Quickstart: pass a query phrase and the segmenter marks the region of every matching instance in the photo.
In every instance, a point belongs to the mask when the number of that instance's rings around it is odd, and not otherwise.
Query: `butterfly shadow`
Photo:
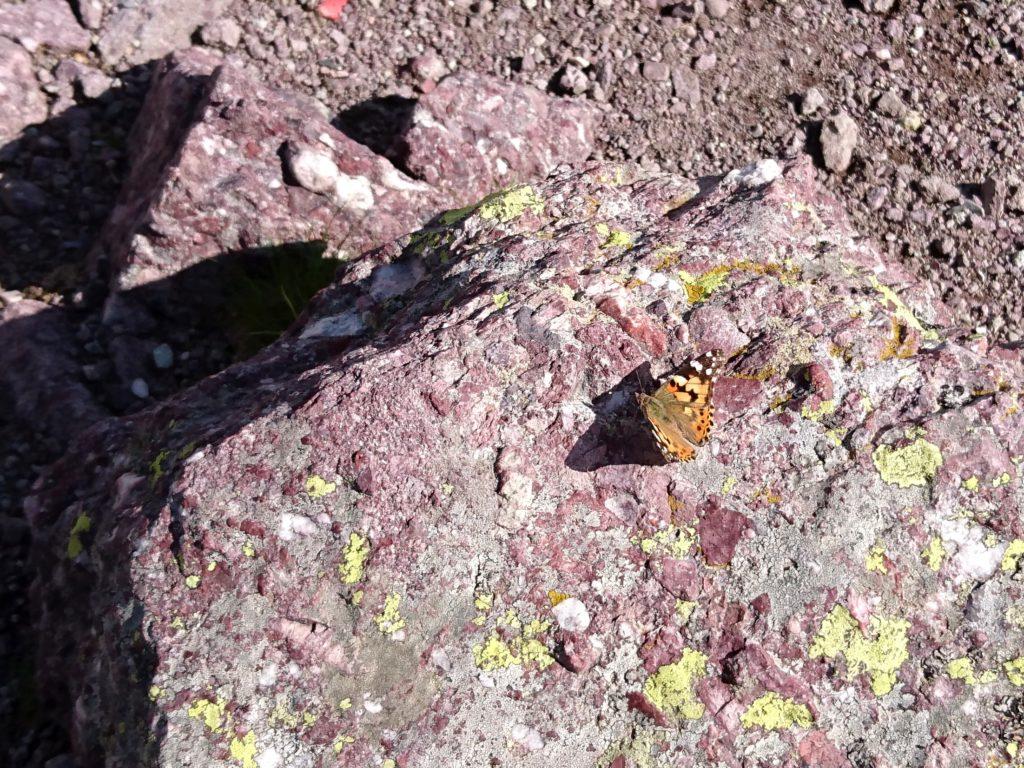
[[[566,458],[565,465],[574,471],[590,472],[606,466],[627,465],[658,466],[666,464],[636,400],[638,392],[651,391],[656,383],[651,373],[649,362],[643,362],[612,388],[593,399],[590,407],[594,414],[594,421],[572,448]]]

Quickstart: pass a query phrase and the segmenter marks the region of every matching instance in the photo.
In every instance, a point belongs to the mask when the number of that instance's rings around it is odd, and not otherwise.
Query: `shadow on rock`
[[[590,472],[605,466],[626,465],[659,466],[665,463],[635,399],[639,392],[652,390],[655,383],[650,371],[650,362],[645,362],[633,370],[614,387],[595,398],[591,406],[595,416],[592,424],[571,449],[565,463],[568,468],[582,472]]]
[[[390,95],[360,102],[339,113],[332,123],[336,128],[353,140],[371,149],[374,153],[384,156],[388,156],[393,145],[407,128],[416,105],[417,100],[395,95]]]

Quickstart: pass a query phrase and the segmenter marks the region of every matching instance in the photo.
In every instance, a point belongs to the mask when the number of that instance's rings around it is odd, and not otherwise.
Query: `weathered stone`
[[[950,315],[934,293],[853,233],[802,163],[764,185],[704,184],[605,166],[569,171],[495,197],[362,257],[313,301],[300,325],[256,357],[144,413],[93,428],[48,472],[31,499],[41,672],[56,706],[71,715],[78,758],[110,765],[446,765],[624,765],[657,747],[659,760],[675,765],[844,765],[850,748],[861,765],[983,765],[992,751],[990,734],[1012,732],[1024,665],[1024,581],[1022,352],[944,329]],[[715,386],[716,426],[691,463],[665,465],[635,405],[635,393],[676,362],[717,346],[728,356]]]
[[[106,11],[97,47],[105,60],[109,65],[146,63],[189,45],[193,33],[202,26],[215,20],[231,5],[231,0],[115,0]]]
[[[5,3],[0,15],[0,37],[7,37],[20,43],[31,52],[43,46],[55,53],[69,53],[88,50],[91,41],[89,33],[79,24],[66,0],[27,0],[22,3]],[[5,57],[0,55],[0,62]]]
[[[17,137],[28,125],[44,121],[48,115],[47,101],[36,79],[31,58],[27,52],[16,43],[0,38],[0,99],[4,107],[0,110],[0,146]]]
[[[586,159],[592,151],[595,110],[584,102],[554,98],[532,87],[510,84],[501,79],[473,74],[458,74],[444,78],[435,90],[422,98],[412,112],[411,122],[392,151],[400,163],[412,174],[452,196],[457,206],[472,202],[490,192],[527,179],[542,178],[560,163],[577,163]]]
[[[826,168],[837,173],[845,172],[851,163],[853,152],[858,140],[858,129],[854,120],[844,111],[825,120],[821,132],[821,144],[823,161]]]

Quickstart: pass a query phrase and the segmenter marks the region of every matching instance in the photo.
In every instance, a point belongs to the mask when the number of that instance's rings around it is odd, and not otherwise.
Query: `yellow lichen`
[[[1020,539],[1015,539],[1007,545],[1001,560],[1001,571],[1008,573],[1012,573],[1016,571],[1024,554],[1024,540]]]
[[[670,523],[666,528],[656,532],[650,537],[639,540],[639,547],[644,553],[649,555],[658,550],[662,550],[670,556],[679,559],[685,557],[696,543],[696,530],[690,526],[682,528]]]
[[[518,218],[528,210],[538,215],[544,211],[544,201],[535,192],[531,186],[525,185],[519,185],[497,192],[487,197],[479,204],[477,211],[480,217],[486,220],[494,220],[500,223],[508,223]]]
[[[998,488],[1011,483],[1012,477],[1008,472],[1004,472],[999,476],[992,480],[992,488]]]
[[[675,610],[681,621],[684,624],[688,622],[697,606],[697,602],[677,599],[675,605]]]
[[[979,486],[979,480],[976,476],[972,476],[963,481],[962,486],[967,490],[973,492],[977,490]]]
[[[664,713],[687,719],[698,719],[704,715],[705,705],[698,700],[695,690],[696,683],[706,675],[707,656],[694,649],[686,648],[678,661],[662,666],[645,681],[644,694],[651,703]]]
[[[192,589],[197,589],[201,582],[201,578],[198,574],[193,574],[185,577],[185,584],[187,588]]]
[[[1024,687],[1024,656],[1003,663],[1003,668],[1010,682],[1014,685],[1020,687]]]
[[[938,340],[938,334],[933,330],[926,330],[910,309],[896,293],[889,287],[881,283],[873,274],[868,277],[871,286],[880,294],[879,303],[891,312],[907,326],[919,332],[926,339],[932,341]]]
[[[503,291],[492,296],[493,303],[498,310],[502,309],[510,303],[510,293],[507,291]]]
[[[229,750],[231,758],[241,763],[244,768],[257,768],[257,764],[255,760],[257,750],[254,733],[250,731],[241,738],[233,737],[229,746]]]
[[[475,666],[484,671],[491,671],[521,664],[521,658],[515,654],[510,646],[502,640],[495,631],[482,643],[474,646],[472,650]]]
[[[162,693],[162,689],[156,685],[151,685],[148,691],[148,696],[151,701],[157,701]]]
[[[947,553],[947,551],[940,537],[937,536],[932,538],[926,548],[922,551],[921,556],[928,568],[936,572],[940,569],[942,563]]]
[[[817,422],[821,421],[823,417],[834,414],[837,408],[835,400],[823,400],[816,408],[811,408],[805,404],[801,410],[801,415],[806,419]]]
[[[822,658],[835,659],[841,656],[845,658],[849,680],[862,672],[869,675],[872,689],[876,696],[884,696],[895,687],[897,670],[909,657],[907,632],[911,623],[901,619],[872,617],[871,624],[873,639],[869,639],[861,629],[858,623],[845,607],[837,604],[823,620],[809,650],[811,658]]]
[[[866,558],[865,566],[867,571],[872,572],[876,572],[882,574],[888,574],[888,569],[885,562],[885,548],[876,544],[870,549]]]
[[[347,697],[338,702],[338,708],[342,711],[346,711],[352,707],[352,703],[351,698]]]
[[[908,445],[895,449],[887,445],[878,446],[872,455],[873,463],[885,483],[903,488],[915,486],[925,486],[936,474],[943,461],[940,449],[934,444],[921,437]]]
[[[386,635],[390,635],[402,629],[406,626],[406,622],[399,612],[399,606],[401,602],[401,595],[394,593],[390,593],[385,599],[384,607],[381,613],[374,617],[374,621],[380,631]]]
[[[242,551],[245,557],[251,558],[255,556],[256,551],[254,547],[251,543],[247,542],[242,546]]]
[[[729,494],[735,487],[739,480],[734,476],[728,476],[724,481],[722,487],[722,494],[725,495]]]
[[[339,575],[343,583],[350,585],[357,583],[363,579],[366,564],[370,556],[371,550],[369,539],[358,532],[351,532],[348,543],[343,550],[342,559],[338,566]]]
[[[549,590],[547,594],[549,602],[552,607],[556,606],[570,597],[568,594],[555,590]]]
[[[598,223],[595,227],[596,232],[603,240],[601,247],[606,248],[620,247],[630,249],[634,243],[632,236],[626,231],[618,229],[611,229],[606,223]]]
[[[224,731],[224,725],[227,718],[226,709],[227,704],[222,698],[218,697],[215,702],[205,698],[195,701],[187,710],[188,716],[202,721],[209,730],[214,733],[220,733]]]
[[[528,667],[532,665],[544,670],[554,662],[554,658],[544,643],[538,637],[550,628],[550,622],[537,619],[523,624],[511,610],[503,617],[499,618],[498,623],[519,631],[517,635],[506,642],[497,632],[493,632],[481,643],[472,647],[475,666],[484,671],[490,671],[517,666]]]
[[[77,518],[71,529],[67,546],[67,555],[68,559],[74,559],[80,555],[84,549],[84,546],[81,539],[82,534],[86,533],[92,528],[92,522],[90,516],[85,514],[80,514]]]
[[[807,728],[813,724],[813,718],[808,707],[789,698],[785,698],[774,692],[767,692],[754,701],[741,716],[741,723],[746,728],[760,727],[766,730],[784,730],[796,725],[800,727]]]
[[[306,479],[306,491],[311,499],[319,499],[333,493],[337,487],[336,483],[327,481],[319,475],[313,475]]]
[[[337,736],[333,743],[333,749],[336,754],[338,754],[347,746],[355,741],[354,737],[342,734],[342,735]]]

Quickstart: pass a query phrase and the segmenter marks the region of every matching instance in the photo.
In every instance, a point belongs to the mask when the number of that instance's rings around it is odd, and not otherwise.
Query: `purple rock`
[[[26,126],[44,121],[48,115],[47,99],[40,89],[36,79],[31,57],[21,46],[0,37],[0,96],[3,102],[3,108],[0,112],[0,146],[17,137]]]
[[[22,3],[5,3],[0,16],[0,37],[7,37],[18,42],[31,52],[42,45],[55,53],[70,53],[89,50],[91,42],[89,33],[79,24],[67,0],[27,0]],[[0,61],[4,60],[5,56],[0,56]]]

